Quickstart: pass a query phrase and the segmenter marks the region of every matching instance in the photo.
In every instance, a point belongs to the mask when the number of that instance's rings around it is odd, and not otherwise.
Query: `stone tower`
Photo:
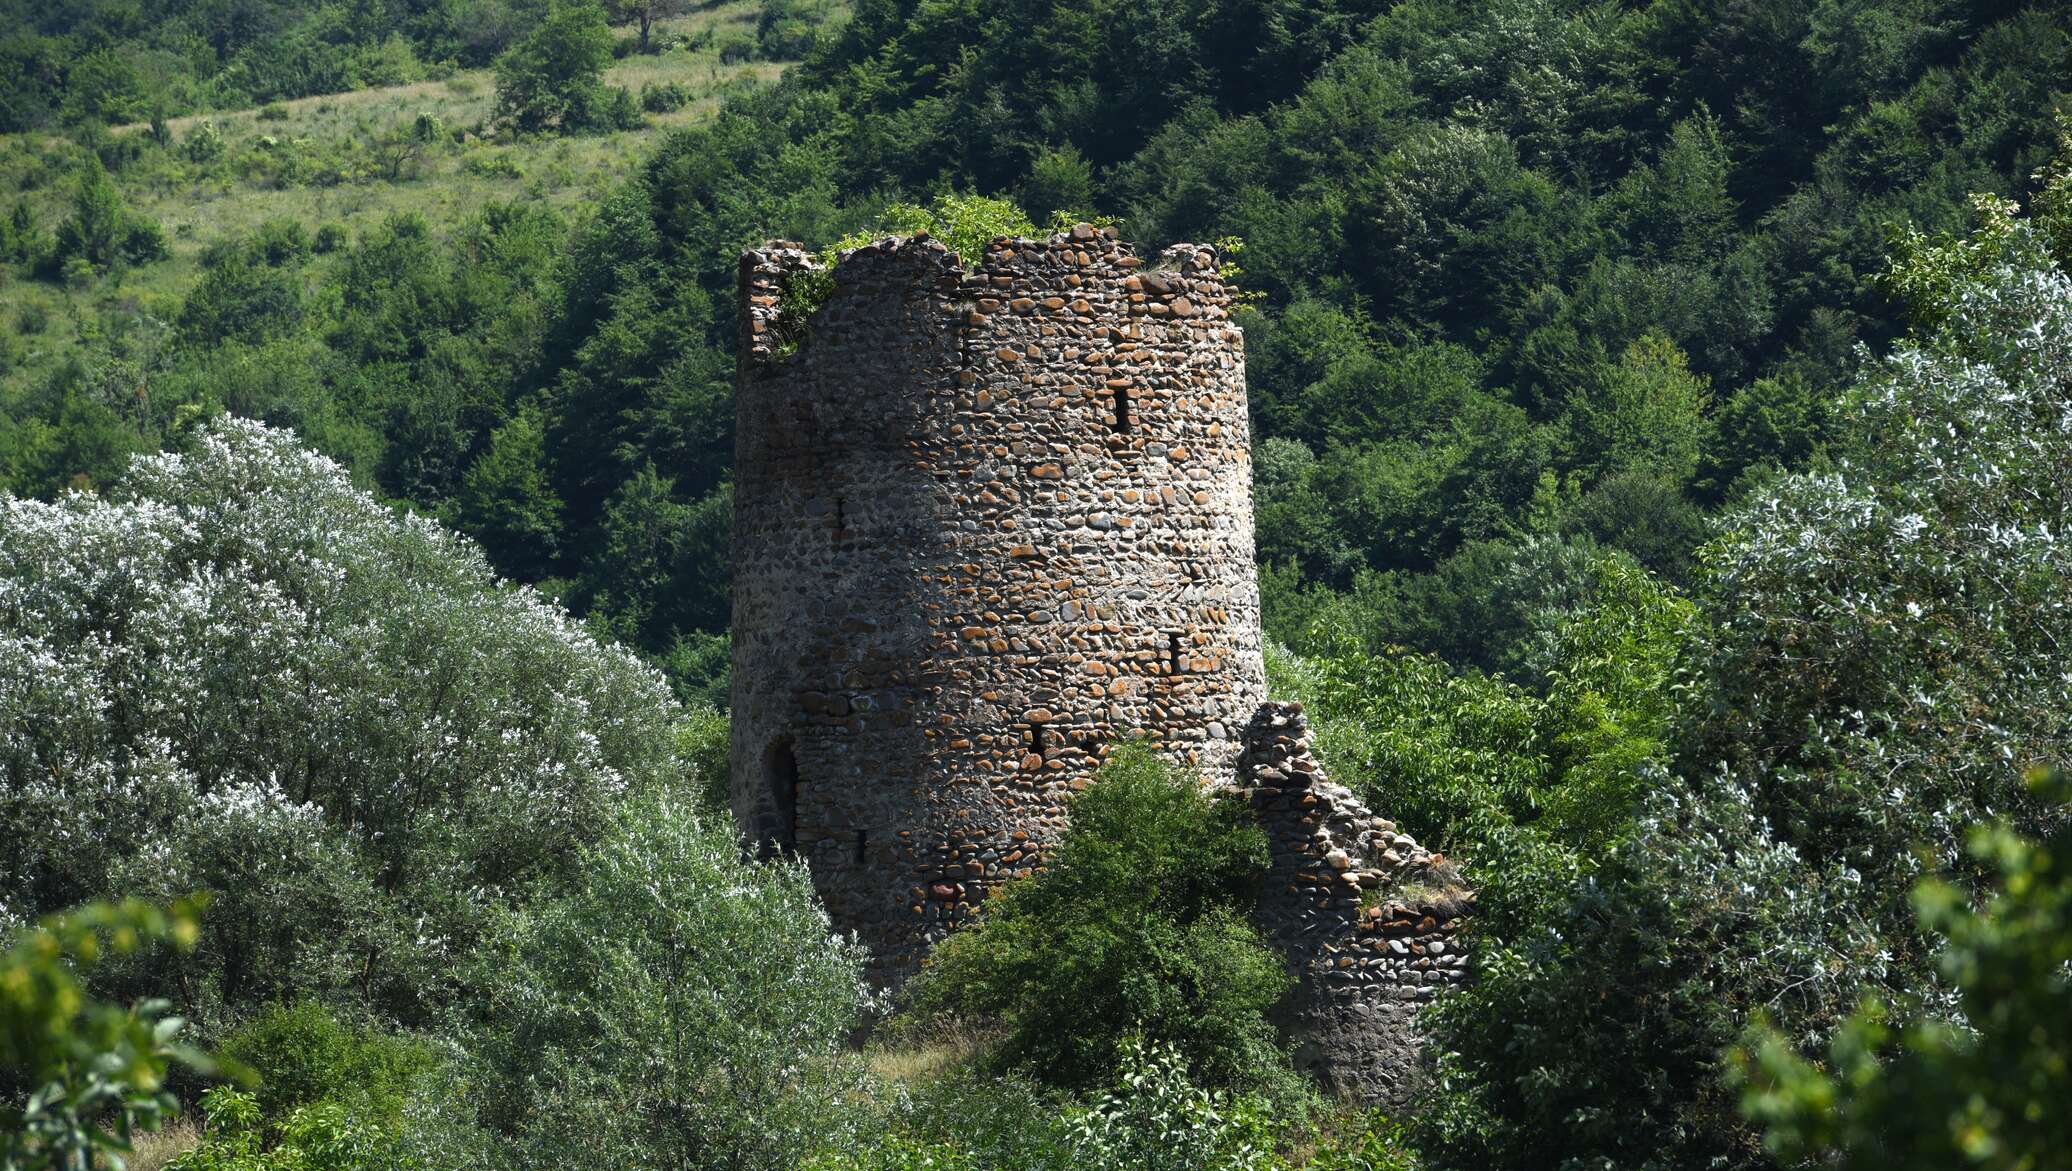
[[[1242,340],[1211,248],[1178,245],[1148,266],[1110,231],[1083,226],[1045,240],[996,239],[970,272],[939,241],[888,239],[850,253],[835,270],[833,292],[807,322],[786,319],[786,283],[816,265],[800,248],[778,243],[742,256],[735,485],[731,802],[738,820],[764,848],[802,855],[837,925],[860,932],[884,981],[897,980],[996,884],[1039,867],[1065,825],[1065,803],[1120,738],[1148,736],[1173,760],[1227,779],[1248,721],[1265,697],[1256,583]]]

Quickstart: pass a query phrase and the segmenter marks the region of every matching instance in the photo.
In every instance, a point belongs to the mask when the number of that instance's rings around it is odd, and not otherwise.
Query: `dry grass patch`
[[[133,1152],[126,1160],[129,1171],[160,1171],[176,1158],[200,1145],[202,1137],[199,1125],[191,1121],[176,1121],[154,1132],[135,1135],[133,1141]]]
[[[1004,1034],[998,1027],[963,1021],[949,1021],[921,1027],[892,1027],[882,1031],[865,1046],[864,1059],[872,1072],[882,1078],[908,1084],[930,1081],[972,1064]]]

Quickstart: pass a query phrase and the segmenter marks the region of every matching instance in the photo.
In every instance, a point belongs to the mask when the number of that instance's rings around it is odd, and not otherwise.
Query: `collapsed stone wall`
[[[1180,244],[1147,266],[1111,231],[1084,226],[1043,240],[996,239],[971,271],[934,239],[888,239],[848,254],[834,272],[832,296],[805,322],[787,319],[786,285],[816,262],[782,242],[743,255],[736,430],[731,801],[738,820],[764,848],[803,855],[835,921],[871,947],[879,980],[894,982],[999,882],[1034,872],[1064,828],[1066,798],[1085,785],[1110,743],[1145,736],[1177,763],[1227,776],[1244,724],[1263,697],[1242,343],[1212,249]]]
[[[1273,862],[1257,911],[1263,935],[1286,957],[1299,983],[1283,1007],[1281,1026],[1297,1040],[1296,1062],[1329,1088],[1400,1111],[1413,1106],[1424,1068],[1423,1041],[1416,1015],[1444,989],[1468,978],[1467,959],[1457,933],[1474,899],[1450,864],[1362,805],[1349,790],[1328,780],[1312,754],[1309,726],[1300,704],[1273,702],[1262,705],[1247,725],[1233,783],[1256,813],[1270,841]]]

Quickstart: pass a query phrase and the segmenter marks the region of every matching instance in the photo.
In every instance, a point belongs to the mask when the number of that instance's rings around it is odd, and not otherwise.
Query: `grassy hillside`
[[[637,167],[662,135],[709,119],[725,99],[774,82],[791,63],[754,58],[757,0],[726,0],[655,24],[652,36],[661,53],[624,55],[606,72],[604,84],[641,93],[681,86],[683,105],[648,112],[640,129],[576,136],[520,138],[496,127],[496,77],[488,68],[453,71],[443,79],[274,103],[248,110],[191,115],[73,138],[46,131],[0,135],[0,215],[21,204],[45,231],[62,221],[71,207],[77,171],[98,152],[131,212],[161,225],[171,255],[84,282],[26,279],[0,269],[0,401],[38,383],[84,344],[130,333],[146,339],[177,316],[212,247],[248,237],[270,222],[292,221],[312,235],[331,227],[352,241],[399,212],[420,214],[436,230],[447,228],[492,202],[520,201],[565,210],[600,200]],[[306,283],[316,287],[341,255],[335,248],[303,270]],[[215,154],[200,144],[213,137],[221,143]]]

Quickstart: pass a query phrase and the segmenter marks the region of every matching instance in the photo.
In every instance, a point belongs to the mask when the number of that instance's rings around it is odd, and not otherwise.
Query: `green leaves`
[[[601,77],[612,58],[612,39],[605,10],[594,0],[555,0],[533,32],[496,61],[498,113],[525,131],[582,129],[606,113]]]
[[[76,265],[90,275],[124,263],[143,263],[163,258],[168,252],[164,236],[156,221],[134,215],[98,159],[90,155],[83,167],[73,196],[71,214],[59,225],[47,264],[57,271]]]
[[[486,926],[490,906],[527,901],[566,875],[621,801],[678,777],[677,709],[662,678],[626,652],[606,649],[538,596],[499,583],[477,549],[422,517],[400,516],[353,487],[339,467],[256,423],[221,419],[201,426],[187,452],[140,459],[117,492],[49,505],[0,498],[0,899],[33,912],[119,891],[169,895],[205,888],[219,893],[180,986],[196,1012],[238,1011],[286,994],[335,993],[416,1022],[450,999],[455,961]]]
[[[471,975],[482,999],[471,1007],[480,1028],[473,1040],[484,1122],[502,1133],[518,1166],[562,1166],[602,1159],[627,1165],[772,1171],[793,1166],[831,1129],[834,1106],[851,1073],[834,1061],[837,1047],[868,1004],[861,945],[833,933],[802,864],[746,862],[732,825],[675,798],[643,798],[620,808],[611,833],[584,854],[579,874],[561,897],[507,917]]]
[[[1959,999],[1955,1006],[1913,999],[1894,1005],[1870,998],[1836,1031],[1824,1064],[1807,1060],[1768,1021],[1758,1020],[1733,1056],[1745,1113],[1764,1128],[1766,1145],[1784,1160],[1814,1159],[1847,1169],[1894,1168],[1903,1171],[1973,1167],[2023,1171],[2064,1166],[2072,1135],[2064,1104],[2072,1099],[2072,1016],[2064,1011],[2072,984],[2072,833],[2061,828],[2047,840],[2028,839],[2001,823],[1974,830],[1968,851],[1995,874],[1998,888],[1980,904],[1944,881],[1924,881],[1913,894],[1920,925],[1946,939],[1936,965]],[[2040,768],[2031,785],[2064,816],[2072,808],[2072,785]]]
[[[1603,371],[1596,385],[1579,390],[1570,403],[1572,437],[1585,468],[1598,476],[1613,470],[1647,470],[1680,484],[1690,479],[1712,426],[1706,416],[1710,401],[1707,379],[1690,373],[1685,355],[1667,337],[1651,332],[1629,346],[1616,366]]]
[[[178,1043],[186,1024],[164,1000],[143,1000],[128,1008],[92,999],[80,976],[105,958],[130,956],[155,943],[188,950],[196,943],[198,914],[206,899],[194,898],[162,906],[138,900],[91,904],[19,932],[0,962],[0,1084],[30,1086],[25,1100],[0,1104],[0,1167],[8,1171],[84,1171],[107,1160],[119,1168],[135,1131],[153,1129],[177,1108],[164,1083],[169,1064],[177,1062],[205,1071],[212,1067],[199,1053]]]
[[[2061,377],[2072,351],[2072,287],[2023,223],[2006,223],[1965,247],[1977,271],[1952,268],[1941,324],[1872,369],[1832,413],[1835,464],[1754,491],[1701,561],[1700,636],[1687,663],[1622,679],[1620,637],[1583,619],[1576,675],[1568,744],[1618,762],[1633,731],[1597,716],[1624,706],[1643,729],[1675,706],[1650,697],[1682,688],[1673,774],[1655,752],[1629,777],[1646,800],[1626,827],[1581,809],[1560,814],[1605,829],[1595,870],[1555,888],[1479,969],[1483,980],[1440,1013],[1471,1093],[1450,1100],[1425,1131],[1446,1160],[1516,1166],[1759,1166],[1804,1157],[1856,1166],[2046,1166],[2066,1148],[2047,1103],[2063,1100],[2064,936],[2060,911],[2038,873],[2044,854],[1981,822],[2063,837],[2063,796],[2041,798],[2021,784],[2020,762],[2062,759],[2072,741],[2061,647],[2072,639],[2063,593],[2071,441]],[[1723,1054],[1759,1010],[1769,1027],[1744,1042],[1745,1094],[1725,1083]],[[1491,834],[1468,853],[1478,867],[1514,868],[1516,835]],[[1645,644],[1673,614],[1656,607],[1627,632]],[[1509,905],[1504,884],[1482,887],[1487,913]],[[1997,887],[2005,892],[1983,919],[1971,909]],[[1765,1150],[1735,1100],[1770,1132]],[[1856,1010],[1867,995],[1903,1008]]]
[[[1264,1015],[1288,985],[1280,960],[1264,946],[1247,919],[1255,885],[1269,865],[1264,836],[1236,802],[1208,794],[1139,745],[1119,745],[1093,784],[1072,803],[1071,826],[1042,874],[1012,883],[985,907],[977,923],[941,944],[915,986],[916,1007],[922,1014],[969,1013],[998,1017],[1009,1029],[1000,1057],[1055,1085],[1101,1086],[1118,1070],[1125,1036],[1174,1049],[1193,1076],[1209,1087],[1272,1087],[1289,1076]]]

